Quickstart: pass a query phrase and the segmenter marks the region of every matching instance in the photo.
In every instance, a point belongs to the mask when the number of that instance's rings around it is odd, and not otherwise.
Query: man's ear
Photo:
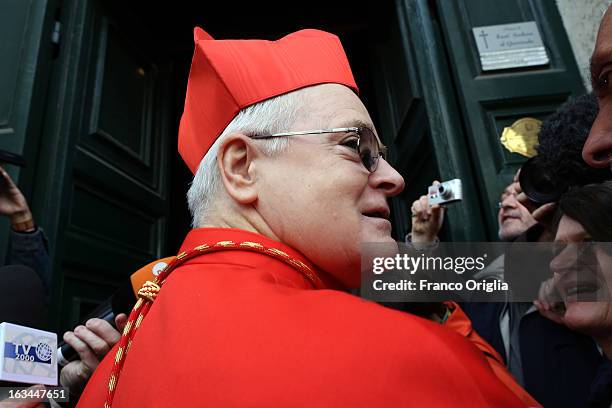
[[[248,205],[257,200],[258,194],[255,184],[253,164],[254,159],[260,156],[260,153],[253,144],[252,139],[242,134],[234,133],[225,137],[218,150],[217,155],[217,162],[222,182],[228,195],[237,202],[244,205]]]

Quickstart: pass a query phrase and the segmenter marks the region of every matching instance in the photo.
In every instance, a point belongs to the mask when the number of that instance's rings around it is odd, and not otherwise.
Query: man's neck
[[[222,214],[217,211],[206,218],[205,222],[199,225],[200,228],[232,228],[239,229],[256,233],[279,242],[284,243],[270,228],[260,216],[254,211],[248,211],[243,214],[237,214],[229,210]],[[319,276],[324,283],[326,287],[338,290],[346,291],[346,287],[333,276],[321,270],[318,270]]]
[[[224,213],[216,212],[205,219],[207,220],[198,227],[205,228],[235,228],[260,234],[276,241],[281,242],[279,238],[270,228],[258,214],[236,214],[231,211],[228,211]]]

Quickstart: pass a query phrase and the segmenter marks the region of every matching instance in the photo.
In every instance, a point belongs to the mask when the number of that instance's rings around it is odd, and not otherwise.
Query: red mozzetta
[[[360,299],[330,286],[329,278],[313,267],[323,286],[318,288],[299,270],[276,258],[252,251],[232,250],[211,253],[190,259],[170,274],[135,336],[117,386],[113,407],[211,406],[220,407],[268,406],[301,406],[366,407],[381,406],[458,407],[509,407],[526,406],[495,375],[483,354],[465,338],[435,323]],[[293,258],[310,265],[305,258],[291,248],[255,233],[234,229],[206,228],[191,231],[183,244],[182,251],[221,241],[252,242],[283,251]],[[109,376],[115,357],[115,350],[110,352],[94,374],[79,403],[79,407],[104,407]]]

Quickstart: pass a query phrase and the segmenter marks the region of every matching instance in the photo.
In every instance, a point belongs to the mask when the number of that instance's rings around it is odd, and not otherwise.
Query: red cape
[[[502,382],[529,407],[541,407],[541,405],[521,386],[507,369],[503,359],[499,353],[477,333],[473,329],[471,320],[459,306],[453,302],[445,302],[451,311],[451,315],[444,323],[445,327],[466,338],[479,349],[483,353],[490,365],[493,371],[498,378]]]
[[[226,251],[204,255],[186,262],[170,275],[135,336],[118,383],[113,407],[173,407],[186,406],[231,407],[257,406],[352,407],[406,406],[423,407],[515,407],[526,406],[495,375],[481,352],[466,339],[435,323],[364,300],[337,290],[315,289],[310,281],[285,263],[260,253],[241,251]],[[190,232],[181,250],[187,250],[201,244],[224,240],[253,241],[279,249],[306,263],[306,259],[294,250],[260,235],[240,230],[224,229],[198,229]],[[79,407],[103,407],[114,355],[114,349],[103,361],[93,375],[79,403]]]

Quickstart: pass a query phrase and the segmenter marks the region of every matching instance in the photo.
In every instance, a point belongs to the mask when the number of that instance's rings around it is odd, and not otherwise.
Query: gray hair
[[[240,133],[248,135],[257,134],[271,134],[289,131],[298,117],[304,98],[301,90],[281,95],[250,106],[241,110],[220,135],[201,161],[187,194],[188,205],[192,216],[192,227],[197,228],[203,225],[206,218],[210,216],[212,205],[219,194],[220,184],[220,175],[216,158],[219,146],[227,135],[234,133]],[[283,151],[289,143],[289,138],[281,137],[277,138],[265,139],[258,141],[265,155],[274,155]]]

